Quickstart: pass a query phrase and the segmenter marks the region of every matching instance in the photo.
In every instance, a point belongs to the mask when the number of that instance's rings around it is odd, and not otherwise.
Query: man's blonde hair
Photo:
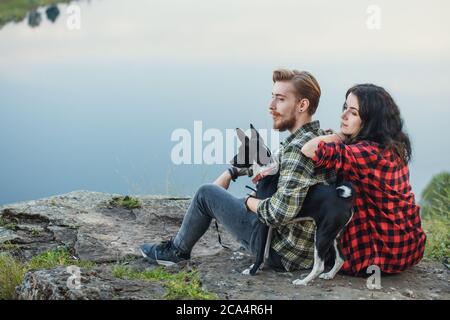
[[[309,100],[309,105],[308,112],[310,115],[314,114],[318,106],[320,98],[321,92],[320,86],[317,81],[312,74],[306,71],[302,71],[285,69],[278,69],[273,71],[273,82],[282,81],[290,81],[293,85],[296,91],[296,93],[299,99],[303,99],[305,98]]]

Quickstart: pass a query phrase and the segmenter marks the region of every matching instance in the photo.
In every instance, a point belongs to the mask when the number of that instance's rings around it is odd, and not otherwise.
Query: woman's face
[[[359,114],[359,105],[357,97],[351,92],[347,97],[346,101],[344,105],[343,112],[341,116],[341,132],[346,135],[351,137],[355,137],[359,132],[361,128],[362,121]]]

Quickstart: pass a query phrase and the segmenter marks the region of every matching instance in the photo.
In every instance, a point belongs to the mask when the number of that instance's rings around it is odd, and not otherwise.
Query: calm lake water
[[[327,1],[148,1],[95,0],[75,2],[80,7],[81,29],[71,30],[66,23],[72,16],[67,11],[68,5],[59,5],[60,14],[53,23],[45,17],[45,8],[38,9],[43,18],[38,26],[30,27],[27,21],[6,24],[0,31],[0,204],[39,198],[80,189],[125,194],[155,194],[192,195],[201,183],[211,181],[225,169],[226,165],[174,165],[171,160],[171,150],[177,142],[171,141],[171,132],[182,127],[193,133],[194,121],[202,121],[203,129],[247,128],[250,122],[258,128],[272,128],[268,108],[272,88],[271,71],[279,66],[308,70],[316,76],[322,87],[321,103],[315,117],[326,128],[337,128],[346,90],[355,83],[371,82],[385,87],[396,99],[413,142],[414,158],[410,166],[413,189],[417,197],[434,174],[449,169],[450,155],[447,132],[450,116],[450,44],[448,33],[450,22],[446,17],[450,4],[445,1],[378,1],[380,30],[366,25],[372,14],[366,11],[371,2],[354,0],[331,4]],[[237,195],[246,193],[244,179],[230,188]]]

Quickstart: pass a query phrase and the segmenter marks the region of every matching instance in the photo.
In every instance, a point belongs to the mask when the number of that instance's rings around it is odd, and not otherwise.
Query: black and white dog
[[[316,226],[314,252],[314,263],[312,271],[305,279],[292,281],[297,285],[306,285],[318,276],[323,279],[332,279],[340,269],[345,261],[340,249],[339,237],[351,219],[353,212],[352,207],[354,195],[354,191],[351,184],[345,181],[337,186],[331,186],[319,184],[310,187],[301,209],[294,221],[314,219]],[[251,125],[251,136],[250,140],[241,129],[237,128],[237,135],[241,143],[238,152],[230,162],[233,167],[248,170],[250,176],[254,176],[252,180],[256,185],[256,198],[265,199],[272,196],[277,190],[279,175],[277,159],[274,158],[256,129]],[[269,252],[272,228],[261,222],[259,226],[258,239],[261,244],[254,264],[242,273],[254,275],[262,265]],[[329,272],[322,274],[325,268],[325,262],[328,256],[334,257],[334,265]]]

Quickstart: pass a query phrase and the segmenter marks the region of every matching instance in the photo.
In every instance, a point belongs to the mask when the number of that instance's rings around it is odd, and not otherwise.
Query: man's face
[[[269,106],[270,114],[272,115],[273,123],[273,129],[277,130],[282,131],[288,130],[294,127],[296,122],[296,110],[295,108],[299,100],[295,93],[295,89],[293,85],[290,81],[278,81],[274,83],[272,93],[272,98]]]

